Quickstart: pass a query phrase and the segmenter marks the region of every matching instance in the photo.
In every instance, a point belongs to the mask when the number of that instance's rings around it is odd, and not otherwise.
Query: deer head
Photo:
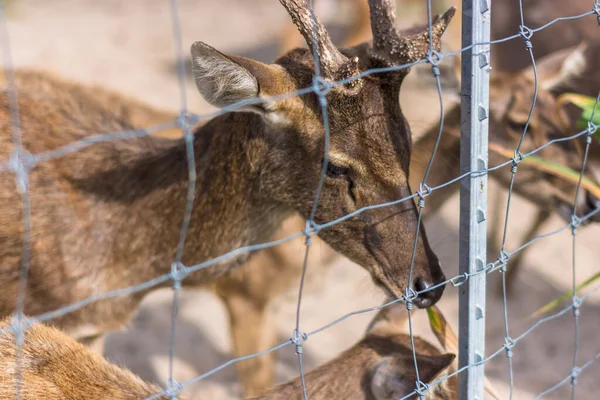
[[[560,104],[558,96],[567,92],[573,92],[590,95],[594,97],[598,96],[600,77],[594,68],[600,60],[600,46],[581,45],[577,47],[553,53],[537,62],[537,72],[539,79],[539,90],[535,108],[520,153],[525,153],[541,146],[551,140],[564,138],[582,130],[574,125],[578,117],[578,112]],[[534,73],[531,67],[516,74],[496,74],[492,76],[492,88],[490,101],[491,117],[491,133],[494,143],[506,149],[514,150],[520,139],[528,119],[535,89]],[[556,209],[567,220],[571,218],[576,185],[562,178],[531,168],[519,168],[516,190],[534,202]],[[578,172],[581,170],[586,136],[571,140],[559,142],[546,147],[536,154],[544,159],[567,166]],[[583,191],[578,198],[578,215],[586,214],[598,207],[597,199],[587,191]],[[593,173],[600,156],[599,145],[592,140],[588,161],[586,177],[594,179]],[[510,177],[510,170],[505,169],[495,175],[507,184]],[[504,161],[505,157],[495,155],[496,159],[491,165]]]
[[[305,0],[280,0],[308,44],[309,49],[295,49],[268,65],[242,57],[226,55],[201,42],[192,45],[193,72],[198,89],[207,102],[222,108],[244,100],[248,104],[237,111],[256,113],[261,117],[255,131],[267,144],[260,150],[264,156],[254,167],[260,171],[261,184],[257,188],[265,199],[297,211],[306,218],[310,216],[325,158],[325,116],[317,95],[313,92],[294,97],[274,100],[269,98],[312,86],[317,70],[325,83],[323,93],[327,103],[325,107],[330,138],[329,157],[315,220],[319,224],[335,220],[363,207],[395,201],[411,194],[408,179],[412,134],[398,102],[400,86],[408,70],[401,70],[363,77],[342,85],[330,85],[333,81],[348,78],[368,69],[406,64],[426,57],[430,45],[427,27],[407,33],[398,32],[394,26],[393,0],[370,1],[373,42],[346,49],[336,49],[323,26],[310,10]],[[367,210],[343,222],[319,231],[319,235],[337,250],[368,270],[376,283],[395,297],[403,296],[408,285],[418,291],[423,291],[445,280],[437,258],[430,248],[424,230],[420,228],[412,281],[408,282],[410,262],[417,224],[417,213],[413,200],[390,206]],[[454,14],[453,8],[433,23],[433,49],[439,49],[441,36]],[[416,306],[427,307],[436,302],[444,291],[442,286],[419,295],[415,302]],[[314,51],[318,56],[318,63],[313,58]]]

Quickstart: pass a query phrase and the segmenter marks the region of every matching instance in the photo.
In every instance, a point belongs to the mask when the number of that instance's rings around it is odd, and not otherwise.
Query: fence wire
[[[101,300],[137,293],[170,281],[173,291],[171,327],[169,341],[169,377],[167,387],[149,399],[164,397],[176,398],[184,388],[209,376],[237,362],[260,356],[292,345],[298,358],[299,373],[302,378],[303,398],[309,400],[303,365],[303,344],[310,338],[357,314],[372,312],[399,302],[405,303],[408,312],[409,332],[412,340],[413,334],[412,317],[413,301],[418,296],[448,284],[458,288],[474,276],[500,271],[502,276],[504,327],[504,345],[492,352],[481,361],[463,367],[432,382],[420,381],[416,352],[412,341],[412,352],[417,378],[414,391],[402,399],[414,396],[424,397],[432,388],[472,367],[484,364],[504,352],[509,370],[510,398],[513,398],[513,351],[520,341],[546,322],[572,312],[574,328],[574,348],[571,374],[534,398],[540,398],[571,381],[571,399],[576,399],[577,378],[593,363],[600,358],[600,351],[581,365],[579,350],[579,326],[581,305],[600,289],[600,284],[580,298],[577,291],[577,233],[580,226],[600,211],[600,207],[584,215],[578,215],[577,206],[593,134],[598,130],[592,113],[587,127],[574,135],[553,139],[525,154],[520,151],[536,106],[538,91],[538,76],[531,38],[538,32],[562,21],[596,17],[600,25],[600,6],[598,0],[590,3],[591,10],[581,15],[560,17],[534,29],[524,25],[523,2],[519,0],[520,21],[519,32],[505,38],[475,44],[447,54],[440,54],[433,48],[432,11],[431,0],[426,1],[429,29],[430,47],[426,58],[408,64],[367,70],[349,78],[334,82],[326,81],[319,72],[319,53],[314,48],[315,72],[312,86],[295,92],[237,103],[213,113],[196,116],[187,110],[185,61],[183,55],[177,0],[167,0],[170,8],[176,54],[180,92],[180,113],[176,120],[143,129],[95,134],[53,150],[31,155],[22,144],[18,98],[10,47],[11,43],[4,10],[0,1],[0,44],[2,51],[10,118],[10,126],[14,148],[8,160],[0,164],[0,172],[13,172],[21,199],[23,242],[18,295],[10,329],[15,334],[17,353],[15,373],[15,391],[18,399],[22,389],[22,349],[25,331],[34,323],[49,321]],[[121,141],[152,134],[176,126],[181,128],[186,146],[188,182],[187,201],[175,257],[171,266],[171,271],[141,284],[97,294],[55,310],[26,318],[24,314],[24,299],[31,253],[31,207],[29,198],[28,175],[39,164],[63,157],[99,143]],[[323,230],[347,220],[366,211],[412,201],[417,201],[418,215],[408,281],[411,282],[423,210],[428,196],[438,190],[472,176],[480,176],[510,166],[511,170],[501,249],[497,260],[490,262],[481,271],[456,275],[434,286],[420,291],[407,286],[404,296],[381,305],[354,311],[310,332],[301,330],[301,307],[305,275],[308,268],[308,256],[311,249],[311,237]],[[186,238],[196,193],[196,170],[192,131],[190,127],[200,121],[208,120],[248,105],[274,101],[314,92],[317,97],[322,114],[325,137],[325,155],[317,190],[309,218],[303,231],[279,240],[238,248],[215,258],[192,265],[184,265],[182,261]],[[418,191],[408,196],[391,202],[364,207],[335,220],[320,224],[314,221],[329,159],[329,141],[330,137],[327,106],[327,94],[330,89],[370,75],[406,69],[420,64],[430,64],[439,100],[439,129],[435,146]],[[244,253],[273,247],[302,236],[305,237],[306,249],[298,296],[295,327],[290,339],[264,351],[232,359],[192,379],[180,382],[176,380],[173,365],[177,315],[181,283],[188,275]],[[439,65],[444,60],[471,49],[520,39],[530,56],[535,82],[535,91],[527,120],[513,157],[498,165],[466,172],[438,186],[430,187],[427,182],[443,133],[445,111]],[[553,144],[575,140],[585,136],[586,142],[570,221],[560,228],[537,236],[512,251],[506,249],[512,195],[519,164],[528,157]],[[572,236],[572,302],[557,313],[540,319],[518,336],[513,337],[509,328],[506,283],[507,264],[510,258],[540,240],[560,233],[570,228]],[[309,2],[314,27],[313,0]],[[596,107],[600,101],[599,90]]]

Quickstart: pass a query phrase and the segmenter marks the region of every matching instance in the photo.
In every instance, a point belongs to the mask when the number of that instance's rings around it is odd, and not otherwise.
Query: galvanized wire
[[[173,301],[169,348],[169,379],[167,388],[151,398],[167,395],[174,399],[187,385],[197,382],[234,363],[269,353],[294,343],[298,359],[304,398],[308,399],[307,385],[311,382],[305,382],[302,354],[302,346],[307,339],[355,315],[374,311],[398,302],[405,302],[408,311],[410,335],[413,339],[412,302],[417,296],[447,284],[457,287],[463,285],[473,276],[501,270],[503,281],[503,307],[505,323],[505,344],[482,360],[429,383],[420,381],[416,350],[412,340],[412,351],[417,378],[414,391],[405,398],[415,395],[423,396],[430,388],[476,365],[482,365],[505,351],[508,359],[511,399],[514,385],[513,378],[512,351],[518,343],[542,324],[559,317],[572,310],[574,317],[574,347],[572,371],[570,375],[535,398],[539,398],[556,389],[571,379],[572,387],[571,398],[575,400],[577,377],[596,360],[600,357],[600,352],[578,368],[580,305],[600,289],[599,285],[582,297],[577,297],[576,270],[576,233],[581,224],[599,212],[600,208],[578,217],[577,206],[593,133],[597,128],[591,116],[588,128],[574,135],[552,140],[523,155],[520,150],[536,105],[538,86],[538,78],[531,40],[532,35],[558,22],[596,15],[600,19],[598,1],[594,1],[594,9],[584,14],[558,18],[534,30],[525,26],[521,0],[519,1],[521,24],[519,33],[506,38],[475,44],[448,54],[439,54],[432,47],[432,35],[431,0],[427,0],[427,12],[429,24],[430,48],[426,58],[408,64],[365,71],[355,76],[336,82],[328,82],[319,74],[319,55],[314,47],[315,74],[312,87],[281,95],[241,102],[224,108],[214,113],[196,116],[188,113],[185,89],[185,65],[183,58],[179,20],[176,0],[169,0],[177,60],[180,91],[180,117],[176,120],[145,129],[107,133],[100,133],[47,152],[31,154],[22,146],[17,92],[12,64],[9,36],[4,11],[0,2],[0,44],[3,56],[14,149],[9,159],[0,164],[0,172],[14,172],[21,199],[23,246],[18,294],[13,323],[9,330],[16,334],[17,364],[15,371],[15,391],[18,399],[21,392],[21,354],[25,330],[34,322],[49,321],[97,301],[147,290],[170,280],[173,285]],[[54,160],[98,143],[119,141],[147,135],[177,125],[183,130],[187,153],[188,181],[188,196],[175,259],[170,272],[138,285],[118,289],[95,295],[53,311],[23,319],[24,300],[31,246],[31,210],[29,202],[28,172],[38,164]],[[192,132],[189,124],[215,117],[248,105],[283,99],[313,92],[319,100],[324,130],[324,160],[310,216],[303,231],[276,241],[241,247],[213,259],[187,266],[182,263],[185,241],[195,198],[196,171]],[[435,147],[418,191],[411,195],[391,202],[364,207],[335,220],[318,224],[314,220],[327,168],[330,137],[326,95],[329,89],[369,75],[406,69],[424,63],[430,63],[435,78],[440,110],[439,131]],[[230,360],[188,381],[178,382],[174,379],[173,365],[177,314],[181,282],[190,274],[241,254],[278,245],[301,236],[306,238],[306,250],[298,297],[295,327],[291,339],[267,350]],[[427,182],[442,135],[444,123],[444,105],[438,65],[442,60],[478,46],[491,45],[519,38],[523,39],[531,58],[535,84],[535,90],[528,118],[513,158],[496,166],[466,172],[436,187],[428,187]],[[312,236],[323,230],[369,210],[391,206],[418,198],[418,215],[407,288],[404,296],[382,305],[354,311],[308,333],[302,333],[300,314],[303,288]],[[482,271],[457,275],[422,292],[410,287],[425,198],[435,191],[468,177],[491,172],[512,165],[500,256]],[[537,236],[511,252],[506,250],[511,199],[520,161],[552,144],[576,139],[586,135],[586,146],[575,197],[571,221],[562,228]],[[558,234],[570,227],[572,231],[572,279],[573,295],[571,304],[557,313],[539,320],[526,331],[514,339],[510,337],[505,274],[510,257],[544,238]]]

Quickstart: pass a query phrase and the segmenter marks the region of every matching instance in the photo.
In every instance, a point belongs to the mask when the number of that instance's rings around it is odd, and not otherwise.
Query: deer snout
[[[437,303],[437,302],[441,297],[445,289],[445,285],[439,284],[445,280],[442,274],[442,278],[436,283],[431,278],[417,277],[413,280],[412,286],[414,291],[418,293],[418,296],[412,302],[419,308],[427,308]]]
[[[424,229],[421,233],[422,237],[423,250],[422,255],[419,259],[419,264],[415,264],[412,279],[411,286],[418,296],[412,301],[418,308],[428,308],[435,304],[441,298],[445,288],[445,283],[446,278],[443,272],[438,258],[430,247]]]

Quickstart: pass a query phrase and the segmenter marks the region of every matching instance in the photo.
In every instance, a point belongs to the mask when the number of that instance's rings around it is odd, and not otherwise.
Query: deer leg
[[[543,224],[551,217],[551,211],[547,209],[538,209],[533,223],[529,229],[525,234],[521,242],[523,244],[528,242],[534,238]],[[514,286],[514,282],[518,273],[518,271],[522,264],[522,260],[525,253],[526,249],[523,249],[510,259],[509,263],[511,264],[506,273],[506,290],[508,294]],[[502,293],[502,283],[500,280],[499,293]]]
[[[222,296],[229,314],[234,354],[239,357],[255,353],[264,350],[273,346],[275,342],[275,330],[271,321],[271,316],[266,303],[252,301],[252,299],[241,294],[230,294]],[[273,385],[274,375],[275,353],[269,353],[264,355],[239,362],[235,364],[243,386],[244,397],[251,397],[263,393]]]

